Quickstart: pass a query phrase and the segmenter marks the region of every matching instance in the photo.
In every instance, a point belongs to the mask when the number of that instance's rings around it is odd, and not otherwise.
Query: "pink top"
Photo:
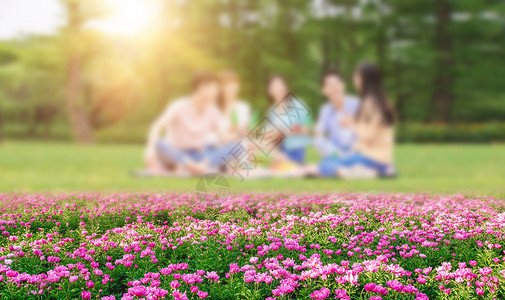
[[[191,98],[182,98],[176,100],[170,104],[159,118],[158,118],[150,129],[148,147],[147,149],[148,153],[155,153],[156,144],[162,131],[165,131],[164,139],[172,146],[178,149],[187,150],[200,150],[211,144],[216,143],[218,138],[218,125],[221,118],[221,114],[217,106],[212,104],[199,111],[198,111]]]

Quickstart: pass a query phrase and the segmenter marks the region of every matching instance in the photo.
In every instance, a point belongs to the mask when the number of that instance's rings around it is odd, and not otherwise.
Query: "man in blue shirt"
[[[359,108],[359,98],[345,94],[345,84],[337,71],[327,71],[323,76],[321,82],[322,93],[329,100],[320,109],[317,123],[315,127],[315,137],[314,145],[324,158],[333,155],[340,156],[345,156],[351,151],[356,139],[355,133],[350,126]]]

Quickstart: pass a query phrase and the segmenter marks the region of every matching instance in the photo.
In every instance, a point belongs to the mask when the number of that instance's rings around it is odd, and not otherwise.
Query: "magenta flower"
[[[133,295],[131,296],[142,297],[146,295],[147,295],[148,291],[147,290],[144,286],[136,286],[132,288],[129,288],[128,290],[128,294]]]
[[[153,295],[158,298],[164,298],[168,293],[168,291],[163,289],[157,289],[153,291]]]
[[[82,299],[88,300],[86,299],[91,299],[91,292],[89,291],[82,291],[81,294]]]
[[[14,278],[18,276],[20,274],[17,271],[9,270],[6,273],[7,277]]]
[[[345,290],[341,289],[337,289],[335,290],[336,298],[338,299],[349,300],[350,298],[347,294],[347,292]]]
[[[213,271],[211,272],[207,272],[205,278],[206,278],[212,281],[219,282],[219,278],[220,278],[217,274],[217,272]]]
[[[326,299],[330,294],[330,290],[327,288],[322,288],[322,289],[314,291],[310,294],[310,298],[313,299]]]
[[[176,280],[170,282],[170,286],[174,289],[177,289],[180,285],[180,283]]]
[[[365,284],[364,289],[369,292],[373,292],[376,286],[376,284],[374,283],[367,283],[369,284]]]
[[[186,297],[186,292],[182,293],[180,291],[176,290],[174,290],[172,294],[172,296],[173,296],[175,300],[189,300],[187,296]]]

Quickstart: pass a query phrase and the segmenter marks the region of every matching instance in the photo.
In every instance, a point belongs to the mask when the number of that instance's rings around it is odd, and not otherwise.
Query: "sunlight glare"
[[[160,9],[160,3],[148,0],[104,0],[111,11],[110,16],[96,23],[96,27],[100,30],[111,34],[124,35],[137,35],[149,29],[158,13]]]

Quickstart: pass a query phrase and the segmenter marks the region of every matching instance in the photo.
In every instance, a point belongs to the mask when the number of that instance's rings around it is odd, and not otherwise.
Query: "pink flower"
[[[492,273],[492,269],[488,267],[484,267],[484,268],[479,269],[480,274],[484,276],[488,275]]]
[[[376,284],[374,283],[367,283],[369,284],[365,284],[364,289],[369,292],[373,292],[376,286]]]
[[[161,274],[166,275],[170,275],[172,271],[171,269],[167,268],[162,268],[160,271]]]
[[[16,271],[12,270],[8,270],[6,273],[7,277],[13,278],[18,276],[20,274]]]
[[[208,293],[203,291],[198,291],[197,295],[198,297],[203,299],[207,297],[208,295]]]
[[[218,276],[216,271],[211,271],[213,272],[207,272],[205,278],[206,278],[212,281],[219,282],[219,278],[221,277]]]
[[[323,288],[320,290],[313,291],[310,295],[310,298],[313,299],[326,299],[330,294],[330,290],[327,288]]]
[[[86,299],[91,299],[91,292],[89,291],[82,291],[81,294],[82,299],[88,300]]]
[[[337,289],[335,290],[336,298],[339,299],[349,300],[350,298],[347,294],[345,290],[341,289]]]
[[[390,280],[392,281],[387,281],[387,285],[394,290],[398,292],[402,292],[403,288],[403,284],[401,283],[397,280]]]
[[[164,298],[168,293],[168,291],[163,289],[156,289],[153,293],[155,297],[160,298]]]
[[[180,283],[176,280],[170,282],[170,286],[174,289],[177,289],[180,285]]]
[[[144,286],[136,286],[132,288],[130,288],[128,289],[128,293],[133,296],[139,297],[143,297],[143,296],[147,295],[148,291],[147,290]]]
[[[174,290],[172,294],[172,296],[173,296],[175,300],[188,300],[188,297],[186,296],[186,292],[182,293],[180,291],[176,290]]]

